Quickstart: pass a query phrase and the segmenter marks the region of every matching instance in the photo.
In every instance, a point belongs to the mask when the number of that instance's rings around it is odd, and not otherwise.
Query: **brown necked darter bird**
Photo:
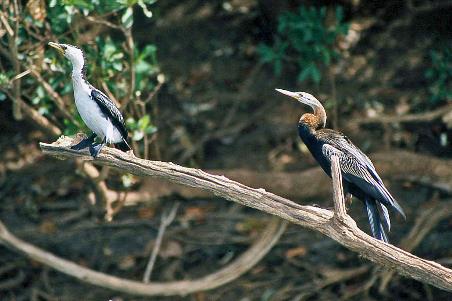
[[[325,172],[331,177],[331,159],[332,155],[336,155],[339,159],[339,163],[343,179],[344,193],[352,195],[363,201],[366,209],[371,230],[374,237],[382,241],[389,242],[384,227],[390,232],[390,219],[387,207],[399,213],[405,218],[404,211],[385,186],[383,182],[370,159],[343,134],[333,130],[325,128],[327,116],[325,110],[320,101],[310,94],[305,92],[292,92],[280,89],[275,89],[281,93],[287,95],[312,108],[314,112],[303,114],[300,119],[298,125],[298,131],[301,138],[311,153]]]

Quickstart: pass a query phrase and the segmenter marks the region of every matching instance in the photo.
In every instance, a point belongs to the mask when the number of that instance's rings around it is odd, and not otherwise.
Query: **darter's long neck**
[[[319,103],[319,105],[315,106],[313,106],[314,111],[314,115],[319,119],[319,125],[321,128],[325,128],[326,124],[326,118],[327,120],[326,112],[323,106]]]

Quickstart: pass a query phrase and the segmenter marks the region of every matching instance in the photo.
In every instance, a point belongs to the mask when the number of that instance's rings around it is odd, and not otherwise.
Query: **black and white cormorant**
[[[127,141],[128,133],[124,123],[124,119],[120,111],[110,99],[102,92],[89,84],[85,77],[86,69],[84,52],[76,46],[65,44],[61,44],[50,42],[49,45],[55,48],[67,58],[71,61],[73,67],[72,72],[72,78],[75,103],[78,111],[82,119],[88,127],[93,131],[92,135],[70,148],[78,150],[89,147],[90,153],[93,157],[97,157],[103,146],[107,143],[114,143],[117,147],[123,151],[127,151],[131,149]],[[94,140],[97,136],[101,139],[101,143],[94,144]]]
[[[333,130],[325,128],[326,124],[326,113],[324,108],[320,102],[315,97],[308,93],[302,92],[292,92],[280,89],[275,89],[281,93],[287,95],[312,108],[314,113],[307,113],[302,115],[298,124],[298,131],[301,138],[319,164],[326,173],[331,177],[331,157],[333,154],[338,156],[343,179],[343,184],[344,190],[347,194],[351,194],[364,202],[373,236],[378,239],[387,242],[388,240],[383,225],[390,231],[390,220],[387,207],[395,210],[405,218],[404,211],[385,186],[383,182],[370,159],[343,134]]]

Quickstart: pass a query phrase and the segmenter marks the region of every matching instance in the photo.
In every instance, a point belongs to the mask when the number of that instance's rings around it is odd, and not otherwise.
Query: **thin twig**
[[[58,136],[62,134],[62,131],[56,126],[48,119],[37,111],[36,109],[26,103],[21,97],[15,99],[15,100],[21,108],[27,117],[33,122],[42,128],[48,133],[54,136]],[[10,99],[14,99],[14,96],[7,90],[2,89],[2,92],[6,93]]]
[[[100,83],[102,87],[102,88],[106,93],[110,99],[114,102],[117,107],[120,107],[120,102],[118,100],[110,90],[108,87],[108,86],[104,80],[101,80]]]
[[[106,220],[109,221],[113,220],[113,217],[122,209],[126,202],[128,194],[128,191],[127,191],[122,194],[122,198],[120,193],[119,192],[117,198],[118,200],[113,208],[112,206],[111,216],[107,216]]]
[[[120,26],[110,22],[101,17],[87,16],[86,15],[85,19],[94,23],[100,24],[117,30],[123,31],[123,28]]]
[[[88,162],[84,162],[77,160],[76,162],[80,171],[85,175],[88,180],[90,180],[94,188],[95,194],[97,201],[101,204],[105,204],[105,220],[111,221],[114,214],[113,204],[115,200],[109,197],[109,190],[104,180],[100,180],[101,174],[94,165]]]
[[[131,101],[134,96],[135,84],[136,79],[135,74],[135,58],[134,56],[135,46],[131,28],[127,28],[122,30],[126,40],[127,48],[129,55],[129,67],[130,79],[128,92],[126,97],[122,103],[120,108],[124,111],[127,107],[127,106]]]
[[[22,72],[19,74],[18,74],[12,78],[10,82],[12,82],[21,78],[31,73],[31,70],[29,69],[27,70],[26,70]]]
[[[17,74],[21,73],[21,67],[20,62],[18,57],[19,53],[17,48],[18,42],[18,37],[19,19],[21,15],[19,11],[19,7],[17,1],[18,0],[13,0],[13,9],[14,15],[13,20],[15,20],[14,25],[13,31],[14,35],[8,35],[8,43],[10,51],[10,56],[12,59],[12,63],[15,73]],[[21,80],[19,79],[13,82],[13,91],[14,97],[12,98],[13,106],[13,115],[14,119],[19,120],[23,119],[22,108],[19,99],[21,95]]]
[[[98,177],[94,180],[97,182],[104,181],[108,178],[110,170],[110,168],[106,166],[104,166],[101,170]]]
[[[3,25],[6,30],[7,34],[11,37],[14,36],[14,32],[10,26],[5,16],[6,13],[2,12],[0,12],[0,21]]]
[[[151,101],[152,99],[153,103],[151,104],[152,114],[152,120],[154,125],[158,128],[159,128],[159,118],[158,120],[159,113],[159,109],[157,97],[158,93],[165,82],[165,78],[163,74],[157,77],[158,81],[157,85],[154,89],[148,96],[144,102],[145,104]],[[153,145],[154,147],[154,151],[155,159],[157,160],[161,160],[162,158],[160,149],[158,136],[159,134],[160,133],[157,132],[153,133],[151,139],[149,139],[148,143]]]
[[[162,216],[160,225],[154,247],[148,261],[143,277],[143,283],[149,283],[152,271],[158,254],[160,250],[163,237],[167,227],[172,223],[176,216],[177,211],[180,203],[176,202],[173,206],[169,213],[164,213]]]

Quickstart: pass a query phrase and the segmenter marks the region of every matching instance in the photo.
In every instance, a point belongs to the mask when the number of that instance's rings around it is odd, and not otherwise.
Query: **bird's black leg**
[[[70,147],[72,149],[76,150],[80,150],[92,145],[96,136],[98,136],[94,133],[93,132],[90,136],[82,140],[77,144]]]
[[[91,156],[95,158],[97,157],[103,147],[106,143],[106,137],[104,137],[101,143],[97,144],[93,144],[89,146],[91,147],[89,148]]]

